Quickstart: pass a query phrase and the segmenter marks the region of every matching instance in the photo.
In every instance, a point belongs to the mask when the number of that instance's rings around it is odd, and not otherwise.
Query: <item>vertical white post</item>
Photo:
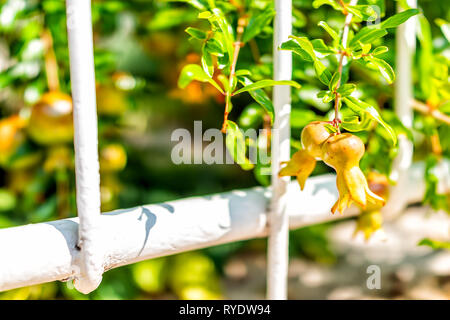
[[[412,128],[413,114],[412,104],[413,96],[412,69],[412,59],[415,52],[416,32],[416,27],[417,21],[416,17],[412,17],[404,23],[397,27],[396,38],[396,71],[395,94],[395,112],[404,125],[408,128]],[[389,219],[399,215],[406,205],[405,183],[408,183],[407,171],[412,162],[413,148],[413,143],[406,138],[405,134],[398,137],[399,148],[398,155],[394,160],[391,175],[391,179],[396,181],[396,185],[390,189],[390,194],[389,198],[391,199],[383,210],[385,217]],[[407,0],[408,5],[413,8],[417,7],[417,0]],[[404,10],[399,2],[396,7],[399,12]]]
[[[271,155],[272,159],[272,189],[273,193],[269,221],[268,257],[267,280],[267,298],[281,300],[287,298],[288,245],[288,217],[286,213],[287,192],[287,185],[289,181],[289,177],[278,178],[278,173],[280,169],[280,162],[290,160],[290,115],[291,109],[290,86],[274,86],[273,99],[275,111],[275,118],[273,127]],[[274,80],[290,80],[292,73],[292,55],[290,51],[281,51],[277,49],[282,43],[288,40],[288,36],[292,34],[292,0],[275,0],[275,7],[276,13],[274,23],[274,44],[273,48],[274,70]]]
[[[75,279],[74,284],[77,289],[84,293],[88,293],[96,289],[101,282],[103,270],[103,265],[101,239],[97,239],[100,232],[98,233],[100,212],[100,185],[98,151],[98,138],[95,83],[91,10],[91,0],[66,0],[67,24],[70,58],[70,66],[72,95],[74,111],[74,133],[75,156],[77,209],[79,218],[79,236],[78,245],[81,250],[81,255],[78,265],[80,270],[74,270]]]

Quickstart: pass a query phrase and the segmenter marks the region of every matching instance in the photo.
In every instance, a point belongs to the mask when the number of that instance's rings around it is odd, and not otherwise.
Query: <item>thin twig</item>
[[[430,138],[432,153],[437,156],[440,157],[442,156],[442,147],[440,141],[439,133],[436,131]]]
[[[45,68],[47,80],[47,83],[49,91],[59,91],[60,87],[59,79],[58,74],[58,67],[54,50],[53,45],[53,40],[50,31],[46,29],[42,34],[41,38],[44,43],[45,49],[46,51],[44,56],[45,60]]]
[[[437,109],[430,108],[429,106],[421,102],[414,99],[412,101],[412,105],[413,109],[422,113],[430,116],[439,121],[447,124],[450,125],[450,117],[443,113]]]
[[[233,80],[235,77],[236,66],[240,50],[242,45],[241,41],[246,23],[246,19],[244,17],[240,17],[238,21],[237,32],[236,40],[233,45],[234,49],[232,62],[230,68],[229,80],[228,89],[226,93],[226,101],[224,115],[224,120],[221,132],[226,133],[229,111],[231,100],[231,92],[233,85]]]
[[[339,88],[341,83],[343,66],[345,59],[346,55],[345,49],[347,46],[347,41],[348,37],[349,29],[353,15],[346,10],[347,5],[341,0],[340,3],[343,8],[343,12],[346,16],[341,41],[342,46],[344,50],[340,50],[340,54],[338,68],[338,72],[339,76],[336,87],[334,91],[335,97],[335,103],[334,107],[335,111],[335,116],[333,122],[337,129],[340,134],[339,125],[340,121],[339,116],[339,108],[340,96],[337,91]],[[351,0],[348,5],[356,5],[358,0]]]

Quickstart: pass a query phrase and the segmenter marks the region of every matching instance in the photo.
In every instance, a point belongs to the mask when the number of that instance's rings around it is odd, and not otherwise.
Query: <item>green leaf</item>
[[[383,127],[388,133],[394,145],[396,145],[397,141],[397,137],[395,132],[382,118],[376,108],[368,104],[353,97],[349,96],[342,99],[345,103],[353,112],[362,117],[364,117],[364,113],[371,118],[376,121],[383,126]]]
[[[326,85],[328,85],[332,77],[331,73],[320,60],[317,59],[314,63],[314,67],[316,74],[321,82]]]
[[[327,133],[333,134],[338,132],[338,129],[334,126],[328,123],[324,124],[325,129],[329,132]]]
[[[323,5],[328,5],[332,6],[335,10],[342,10],[342,6],[337,2],[339,1],[333,0],[314,0],[312,4],[313,8],[317,9],[318,8]]]
[[[384,46],[378,46],[380,47],[377,47],[372,51],[372,55],[380,55],[388,51],[389,50],[388,47]]]
[[[205,43],[202,48],[202,55],[201,62],[203,70],[205,71],[211,79],[214,73],[214,67],[212,58],[210,53],[207,51]]]
[[[5,71],[1,72],[0,75],[0,89],[2,89],[6,87],[11,84],[14,80],[14,79],[6,69]]]
[[[227,92],[230,90],[229,85],[229,78],[223,74],[219,74],[217,77],[218,81],[219,80],[223,87],[226,93]]]
[[[361,47],[362,54],[367,55],[369,52],[372,46],[369,42],[369,44],[366,44],[360,43],[360,47]]]
[[[414,141],[414,137],[412,131],[406,127],[405,126],[393,110],[385,109],[383,109],[381,113],[383,119],[390,124],[390,125],[394,130],[398,136],[401,134],[405,135],[410,141]],[[389,137],[385,137],[386,140],[389,140]]]
[[[371,120],[365,113],[363,113],[359,116],[348,116],[343,118],[343,123],[342,121],[341,125],[345,130],[352,132],[358,132],[367,130],[370,128]]]
[[[228,54],[228,58],[231,59],[232,56],[233,58],[234,48],[233,46],[234,40],[233,34],[231,26],[226,19],[221,10],[217,8],[214,8],[210,11],[206,11],[199,14],[198,17],[201,19],[207,19],[213,27],[213,28],[217,29],[217,25],[223,37],[223,44],[225,47]]]
[[[334,100],[335,98],[335,94],[332,92],[328,90],[327,91],[323,90],[318,92],[317,95],[318,98],[322,98],[322,102],[325,104],[326,104]]]
[[[422,93],[427,99],[431,96],[434,89],[434,84],[430,80],[433,76],[433,68],[434,62],[433,47],[431,31],[431,27],[428,21],[422,14],[418,19],[419,21],[419,27],[417,33],[418,39],[420,43],[420,49],[418,52],[419,57],[418,60],[418,64],[419,82]]]
[[[203,11],[198,14],[198,18],[201,19],[209,19],[213,17],[213,14],[209,11]]]
[[[243,38],[242,37],[243,42],[247,42],[259,34],[264,28],[264,27],[270,23],[275,15],[275,10],[269,6],[267,9],[262,12],[258,12],[252,15],[249,21],[247,26],[244,31]]]
[[[207,37],[206,32],[203,31],[199,29],[191,27],[189,27],[184,31],[186,32],[194,38],[200,40],[205,40]]]
[[[274,108],[271,100],[267,95],[265,91],[261,89],[259,89],[255,90],[249,91],[249,93],[255,101],[263,107],[270,116],[271,118],[272,123],[274,119]],[[239,82],[245,86],[247,86],[253,84],[253,82],[249,79],[245,77],[239,77]]]
[[[450,42],[450,23],[444,20],[444,19],[439,18],[435,20],[435,23],[440,27],[442,32],[447,40],[448,41]]]
[[[180,76],[178,80],[178,86],[183,89],[190,83],[194,80],[204,82],[208,82],[212,85],[223,94],[224,93],[221,87],[210,77],[208,75],[199,65],[189,64],[184,67],[181,72]]]
[[[313,44],[314,51],[318,52],[323,55],[326,56],[330,54],[335,54],[336,52],[337,51],[332,48],[327,46],[322,39],[313,39],[315,40],[311,40],[312,46]]]
[[[293,108],[291,111],[290,119],[290,123],[292,128],[302,128],[304,127],[312,121],[317,120],[317,116],[315,112],[311,110],[305,109],[301,109]]]
[[[377,39],[383,37],[388,33],[385,29],[379,29],[367,27],[364,27],[352,38],[348,46],[352,49],[356,49],[360,47],[360,46],[359,42],[364,43],[371,43]]]
[[[326,90],[322,90],[318,92],[317,95],[318,98],[322,98],[326,96],[327,94],[331,93],[330,91]]]
[[[189,4],[196,8],[196,9],[201,10],[206,10],[206,8],[203,4],[201,0],[171,0],[169,1],[176,2],[184,2]]]
[[[262,123],[264,114],[265,114],[264,108],[262,108],[259,104],[255,103],[252,103],[244,108],[238,119],[239,126],[245,128],[253,128],[258,126]]]
[[[235,74],[237,77],[242,76],[250,76],[251,74],[251,72],[249,70],[245,69],[239,69],[241,70],[237,70],[235,73]]]
[[[251,91],[264,88],[266,87],[278,85],[289,85],[294,87],[298,89],[301,87],[297,82],[288,80],[280,80],[280,81],[265,79],[267,80],[261,80],[245,86],[237,91],[233,92],[232,96],[239,94],[243,92]]]
[[[442,164],[447,165],[444,163],[442,163],[442,159],[440,159],[434,154],[430,153],[426,159],[425,174],[425,193],[423,199],[423,204],[428,204],[435,210],[444,210],[450,213],[450,206],[447,200],[447,195],[445,194],[439,193],[439,183],[443,173],[439,168]],[[432,135],[437,133],[434,129]]]
[[[251,170],[254,166],[246,156],[246,146],[245,139],[244,135],[238,125],[232,121],[228,120],[227,123],[228,125],[226,137],[226,147],[236,163],[241,166],[242,169],[247,170]]]
[[[337,70],[332,77],[329,83],[329,87],[330,91],[334,92],[335,88],[336,89],[338,82],[340,79],[340,74]]]
[[[270,176],[271,169],[270,164],[268,165],[263,165],[258,163],[253,171],[256,180],[262,185],[267,187],[270,186]]]
[[[314,49],[312,44],[307,37],[303,37],[289,36],[289,38],[294,39],[301,48],[309,55],[312,60],[313,61],[317,60],[317,58],[314,52]]]
[[[213,38],[210,38],[205,44],[205,46],[207,50],[209,53],[217,56],[220,55],[222,56],[224,53],[224,49],[222,45],[217,39]]]
[[[282,43],[281,47],[279,47],[283,50],[288,50],[293,52],[298,55],[304,60],[311,62],[315,61],[314,60],[309,53],[302,48],[295,40],[289,40],[289,41]]]
[[[369,5],[356,5],[354,6],[347,6],[347,11],[351,13],[355,16],[364,21],[370,20],[372,21],[376,19],[377,18],[377,14],[373,7]]]
[[[411,17],[418,14],[420,10],[416,9],[410,9],[403,11],[392,16],[387,19],[380,24],[380,27],[385,29],[390,28],[394,28],[408,20]]]
[[[395,79],[395,75],[394,71],[390,65],[385,61],[381,59],[374,57],[368,56],[367,59],[369,61],[376,66],[377,66],[382,75],[386,80],[390,85]]]
[[[298,49],[292,51],[299,54],[303,57],[301,58],[306,58],[305,60],[309,61],[313,61],[313,63],[316,74],[321,82],[327,86],[332,77],[331,73],[325,66],[317,57],[314,51],[314,47],[308,38],[304,37],[288,36],[292,39],[300,46],[301,50],[290,42],[288,40],[288,47],[293,48],[291,47],[295,47]]]
[[[368,4],[372,5],[378,8],[380,12],[380,17],[384,17],[385,15],[385,0],[367,0]]]
[[[17,203],[17,201],[16,197],[14,193],[6,189],[2,188],[0,188],[0,212],[3,211],[8,211],[14,209]]]
[[[343,85],[342,85],[338,88],[337,92],[343,97],[350,95],[350,94],[356,90],[356,86],[357,85],[348,83]]]
[[[338,41],[339,40],[339,36],[337,32],[333,29],[324,21],[320,21],[318,24],[318,26],[322,27],[333,39]]]
[[[189,23],[195,21],[195,13],[191,10],[187,10],[187,8],[168,8],[166,9],[157,11],[148,24],[148,28],[153,31],[165,30],[182,24]]]
[[[450,250],[450,242],[446,242],[442,241],[434,240],[427,238],[423,238],[425,239],[420,240],[418,244],[420,246],[428,246],[435,250],[441,249],[445,249]]]

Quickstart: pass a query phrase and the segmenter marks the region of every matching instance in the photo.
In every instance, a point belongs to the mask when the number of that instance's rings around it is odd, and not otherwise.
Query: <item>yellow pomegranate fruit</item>
[[[343,133],[341,134],[337,134],[332,136],[328,139],[325,142],[322,146],[321,155],[324,162],[335,169],[337,168],[358,166],[360,160],[364,154],[365,150],[364,144],[360,138],[349,133]]]
[[[324,125],[326,122],[314,121],[305,126],[301,134],[301,142],[304,149],[312,156],[317,159],[321,159],[322,152],[321,149],[322,144],[330,137],[330,134]]]
[[[11,191],[17,193],[21,193],[32,186],[32,182],[35,176],[35,173],[33,169],[25,168],[27,169],[19,169],[9,170],[7,174],[7,188]]]
[[[354,201],[365,210],[368,203],[384,205],[385,200],[374,193],[369,189],[368,184],[364,175],[359,167],[359,162],[363,155],[365,150],[364,145],[360,138],[348,133],[344,133],[332,136],[323,143],[322,148],[322,158],[325,163],[336,170],[337,177],[336,182],[339,193],[339,199],[333,206],[331,210],[333,214],[338,210],[341,214]]]
[[[382,229],[382,225],[383,221],[382,213],[378,210],[373,210],[375,211],[370,211],[362,212],[358,218],[356,227],[353,235],[354,237],[360,232],[362,232],[366,241],[369,240],[372,235],[377,231]]]
[[[302,149],[298,151],[292,156],[291,161],[281,163],[287,165],[279,171],[279,176],[296,176],[296,177],[302,191],[305,185],[306,180],[315,168],[316,162],[315,158],[310,155],[309,153]]]
[[[73,137],[73,131],[72,100],[70,96],[58,91],[52,91],[44,94],[41,98],[32,108],[28,128],[28,133],[33,140],[40,144],[47,145],[64,143],[72,141]]]
[[[126,95],[121,91],[113,87],[103,86],[98,85],[96,90],[97,108],[99,114],[111,116],[119,116],[123,114],[127,110],[128,106]]]
[[[24,142],[26,139],[24,134],[21,129],[26,126],[26,121],[18,115],[14,115],[0,120],[0,166],[6,166],[10,167],[11,163],[10,162],[11,157],[12,157]]]
[[[356,227],[353,236],[355,236],[359,232],[363,232],[366,242],[371,237],[373,233],[377,231],[382,229],[382,225],[383,219],[382,214],[380,210],[382,206],[380,203],[371,204],[373,203],[368,203],[366,211],[361,212],[358,218]],[[387,198],[388,194],[389,181],[385,175],[373,171],[368,174],[367,179],[368,185],[370,190],[379,196],[383,197],[385,199]]]
[[[117,209],[118,205],[118,198],[119,194],[122,189],[122,185],[119,180],[114,173],[107,173],[101,175],[101,183],[100,187],[101,199],[101,212],[105,212]]]
[[[4,154],[5,153],[10,153],[14,147],[20,139],[20,134],[19,130],[24,127],[26,123],[24,119],[17,115],[14,115],[7,118],[0,120],[0,153]]]
[[[100,170],[103,172],[108,172],[119,171],[123,169],[126,165],[127,159],[127,155],[125,149],[119,144],[109,144],[101,149],[99,159],[100,157]]]
[[[47,172],[52,172],[69,168],[73,168],[73,155],[71,151],[72,150],[65,146],[58,146],[50,148],[48,154],[43,166],[44,170]]]
[[[387,200],[389,193],[389,181],[386,175],[371,171],[367,176],[367,180],[369,188],[372,192],[386,200]],[[366,209],[367,211],[380,210],[383,205],[379,203],[368,203]]]

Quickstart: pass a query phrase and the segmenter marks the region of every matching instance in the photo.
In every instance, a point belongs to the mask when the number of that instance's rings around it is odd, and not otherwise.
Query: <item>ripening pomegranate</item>
[[[58,91],[52,91],[43,94],[41,98],[32,108],[28,126],[28,132],[31,138],[39,144],[48,145],[59,144],[69,142],[73,140],[73,131],[72,100],[70,96]]]
[[[102,148],[101,148],[99,157],[100,165],[100,170],[103,172],[113,172],[122,170],[126,165],[127,159],[127,155],[125,150],[123,146],[119,144],[109,144]]]
[[[337,178],[336,182],[339,193],[339,199],[334,205],[331,210],[333,213],[337,210],[342,213],[344,209],[350,206],[353,200],[365,210],[367,203],[384,205],[385,200],[371,191],[368,186],[365,176],[359,167],[359,163],[365,151],[364,145],[360,138],[348,133],[344,133],[332,136],[323,143],[322,148],[322,158],[325,163],[336,170]]]
[[[285,167],[280,170],[279,176],[296,176],[301,189],[303,191],[305,184],[306,180],[315,168],[316,162],[315,158],[308,153],[303,149],[296,152],[292,157]]]
[[[324,125],[326,122],[314,121],[305,126],[301,134],[301,142],[304,149],[312,156],[317,159],[321,159],[322,152],[321,149],[322,144],[330,137],[330,134]]]

